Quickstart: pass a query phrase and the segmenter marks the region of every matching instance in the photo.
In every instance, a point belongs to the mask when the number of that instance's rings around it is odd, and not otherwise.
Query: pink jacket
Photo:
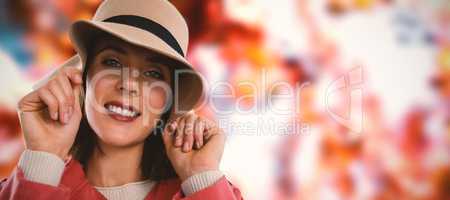
[[[88,183],[81,166],[79,162],[75,160],[71,160],[66,166],[59,186],[55,187],[45,184],[38,183],[26,180],[21,169],[17,168],[8,179],[4,179],[0,184],[0,200],[27,200],[31,199],[36,200],[42,200],[55,199],[59,200],[80,199],[90,199],[105,200],[105,198],[94,188]],[[181,181],[178,179],[173,179],[161,181],[155,185],[145,199],[148,200],[206,200],[210,199],[219,200],[243,200],[239,189],[234,186],[223,176],[214,184],[187,197],[184,196],[181,190]]]

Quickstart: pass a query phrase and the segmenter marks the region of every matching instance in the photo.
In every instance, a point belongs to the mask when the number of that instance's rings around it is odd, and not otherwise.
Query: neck
[[[87,178],[92,185],[100,187],[107,187],[123,185],[129,183],[143,180],[141,173],[140,167],[144,144],[144,143],[129,147],[114,147],[103,144],[98,144],[87,164],[86,173]]]

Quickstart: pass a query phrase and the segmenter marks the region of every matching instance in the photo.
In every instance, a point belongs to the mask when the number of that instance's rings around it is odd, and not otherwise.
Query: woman
[[[27,149],[22,153],[18,166],[11,176],[0,184],[0,199],[242,199],[239,190],[230,183],[218,169],[224,146],[225,135],[214,123],[189,112],[199,101],[203,88],[201,78],[184,58],[187,49],[188,31],[185,21],[175,8],[166,0],[107,0],[101,4],[92,21],[80,21],[71,26],[70,35],[78,54],[72,58],[19,102],[19,113]]]

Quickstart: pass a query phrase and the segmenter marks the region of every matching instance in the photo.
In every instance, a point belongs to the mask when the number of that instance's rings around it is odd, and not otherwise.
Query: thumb
[[[36,90],[26,95],[19,101],[18,106],[18,111],[23,112],[28,112],[37,111],[42,109],[46,107],[46,105],[41,99],[37,90]]]
[[[74,106],[75,110],[77,113],[81,113],[82,102],[84,101],[84,95],[83,90],[81,85],[75,85],[73,88],[73,92],[75,99],[75,104]]]
[[[171,121],[173,122],[169,122],[164,129],[163,133],[162,134],[163,141],[165,145],[166,149],[166,151],[171,147],[173,146],[173,136],[175,131],[177,127],[177,122],[175,121]]]

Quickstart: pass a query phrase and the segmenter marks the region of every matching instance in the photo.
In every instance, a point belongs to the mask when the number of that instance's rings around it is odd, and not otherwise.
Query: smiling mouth
[[[122,121],[126,121],[134,119],[140,116],[140,112],[132,106],[125,105],[120,102],[116,101],[111,101],[113,102],[108,102],[104,104],[105,109],[107,110],[109,115],[113,116],[114,118]]]

